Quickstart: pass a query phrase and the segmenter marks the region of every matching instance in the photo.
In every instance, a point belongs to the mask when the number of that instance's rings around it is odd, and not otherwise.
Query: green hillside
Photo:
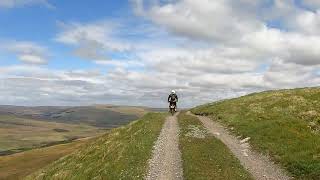
[[[8,106],[0,105],[0,115],[9,115],[21,118],[34,119],[34,120],[54,122],[74,124],[85,124],[98,127],[107,128],[111,128],[126,124],[132,121],[137,119],[143,115],[148,112],[147,108],[140,107],[120,106],[107,105],[85,106],[72,107],[60,106],[41,106],[35,107],[13,106]]]
[[[86,137],[90,137],[99,135],[105,132],[105,129],[108,129],[121,126],[137,119],[147,112],[147,110],[141,107],[117,106],[108,105],[75,107],[51,106],[28,107],[20,106],[8,106],[0,105],[0,155],[7,155],[39,147],[48,146],[56,144],[69,142],[75,139]]]
[[[257,150],[263,153],[268,154],[272,157],[274,161],[278,162],[284,166],[294,177],[301,179],[319,179],[320,175],[320,88],[305,88],[303,89],[269,91],[260,93],[256,93],[238,98],[204,105],[192,109],[192,112],[199,115],[207,115],[229,127],[236,135],[244,137],[251,137],[250,144]]]
[[[140,119],[122,127],[110,130],[109,132],[93,142],[89,143],[82,148],[44,168],[40,171],[29,176],[27,179],[78,179],[102,179],[107,176],[110,179],[140,179],[145,175],[147,167],[147,162],[151,155],[153,145],[159,134],[165,119],[165,114],[161,113],[149,113]]]
[[[93,126],[107,128],[111,128],[126,124],[134,120],[138,119],[138,116],[133,114],[127,114],[120,112],[115,111],[108,109],[103,109],[98,107],[92,106],[85,106],[81,107],[74,107],[66,108],[62,110],[46,113],[41,114],[40,116],[34,118],[44,120],[57,122],[68,123],[72,123],[72,124],[76,123],[81,124],[79,123],[87,124]]]
[[[69,142],[75,139],[92,136],[96,136],[105,132],[105,130],[100,129],[96,127],[83,124],[71,124],[41,121],[25,118],[20,118],[13,115],[0,115],[0,155],[12,154],[13,153],[23,151],[34,148],[51,145],[59,143],[64,143]]]

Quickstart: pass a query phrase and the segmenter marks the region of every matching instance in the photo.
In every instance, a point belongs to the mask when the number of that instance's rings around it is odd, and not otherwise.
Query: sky
[[[237,97],[254,92],[276,89],[318,86],[320,82],[320,1],[316,0],[201,0],[128,0],[106,1],[90,0],[76,1],[54,0],[0,0],[0,104],[33,106],[48,105],[78,105],[105,104],[150,106],[155,107],[167,107],[167,94],[176,89],[180,102],[179,107],[189,107],[222,99]]]

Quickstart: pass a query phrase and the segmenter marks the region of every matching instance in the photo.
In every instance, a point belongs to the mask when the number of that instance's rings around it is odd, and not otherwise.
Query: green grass
[[[123,106],[105,105],[96,105],[95,107],[98,109],[114,111],[115,112],[117,112],[128,115],[134,115],[138,117],[141,117],[150,111],[149,109],[144,107],[128,106]]]
[[[118,111],[106,108],[100,108],[103,106],[86,106],[82,107],[72,107],[61,110],[51,114],[50,116],[43,116],[42,119],[45,120],[57,122],[76,124],[85,124],[98,127],[109,128],[118,127],[122,125],[128,124],[130,122],[139,118],[138,116],[132,113],[128,114],[120,112],[120,108],[117,109]],[[129,111],[131,110],[127,110],[127,112]]]
[[[28,149],[36,148],[57,142],[69,141],[76,138],[86,137],[100,135],[105,132],[105,130],[101,130],[95,127],[82,124],[78,124],[74,125],[70,124],[60,123],[41,121],[25,118],[20,118],[13,115],[0,115],[0,154],[4,154],[5,151],[9,153],[22,151]],[[56,130],[59,129],[59,131]]]
[[[143,115],[148,111],[146,108],[139,107],[121,106],[104,105],[82,106],[71,107],[65,106],[41,106],[35,107],[13,106],[0,106],[0,115],[14,115],[18,117],[43,121],[56,122],[62,123],[77,124],[85,124],[102,128],[112,128],[127,124],[132,121],[137,119]]]
[[[147,160],[151,157],[153,145],[157,138],[160,132],[165,119],[165,114],[161,113],[148,113],[139,120],[131,123],[129,125],[111,130],[110,132],[99,138],[95,141],[86,145],[87,146],[57,161],[38,172],[28,177],[27,179],[90,179],[142,179],[146,172],[147,168]]]
[[[179,124],[180,128],[180,147],[182,154],[184,177],[186,180],[207,179],[223,180],[227,179],[238,180],[248,180],[252,179],[251,175],[241,166],[239,161],[231,152],[222,142],[211,135],[207,132],[199,120],[195,117],[184,114],[186,113],[181,113],[178,117]]]
[[[57,145],[44,148],[36,149],[24,152],[6,156],[0,156],[0,179],[12,180],[21,179],[26,176],[40,169],[58,159],[62,157],[71,153],[77,149],[82,147],[86,143],[91,140],[86,139],[82,139],[70,143]]]
[[[319,132],[320,128],[320,88],[305,88],[303,89],[285,90],[256,93],[246,96],[234,99],[203,105],[192,109],[193,113],[201,115],[209,115],[213,119],[221,122],[227,126],[234,128],[234,133],[245,137],[251,137],[250,143],[255,149],[272,157],[274,161],[278,162],[284,166],[296,179],[319,179],[320,175],[320,136]]]

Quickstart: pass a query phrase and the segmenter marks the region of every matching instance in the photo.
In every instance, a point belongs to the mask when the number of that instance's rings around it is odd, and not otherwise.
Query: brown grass
[[[78,124],[72,125],[74,124],[59,123],[43,121],[34,120],[25,118],[20,118],[13,116],[5,116],[1,115],[0,118],[0,151],[3,151],[19,149],[27,149],[42,146],[49,143],[63,141],[68,140],[79,137],[79,138],[84,137],[95,136],[104,133],[104,131],[92,126]],[[66,130],[62,132],[54,131],[57,129]]]
[[[15,179],[21,179],[26,176],[49,164],[65,155],[69,154],[78,149],[84,144],[88,142],[88,139],[81,139],[71,143],[58,145],[53,146],[44,148],[36,149],[12,155],[0,157],[0,179],[8,179],[6,180]]]

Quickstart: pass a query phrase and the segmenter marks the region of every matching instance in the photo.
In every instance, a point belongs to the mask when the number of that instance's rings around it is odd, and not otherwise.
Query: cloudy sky
[[[240,96],[248,93],[272,89],[318,86],[320,82],[320,1],[316,0],[145,0],[124,0],[110,1],[90,0],[84,1],[46,0],[0,0],[0,104],[23,105],[74,105],[105,104],[140,105],[158,107],[165,107],[167,95],[174,88],[180,97],[181,106],[188,107],[216,100]]]

